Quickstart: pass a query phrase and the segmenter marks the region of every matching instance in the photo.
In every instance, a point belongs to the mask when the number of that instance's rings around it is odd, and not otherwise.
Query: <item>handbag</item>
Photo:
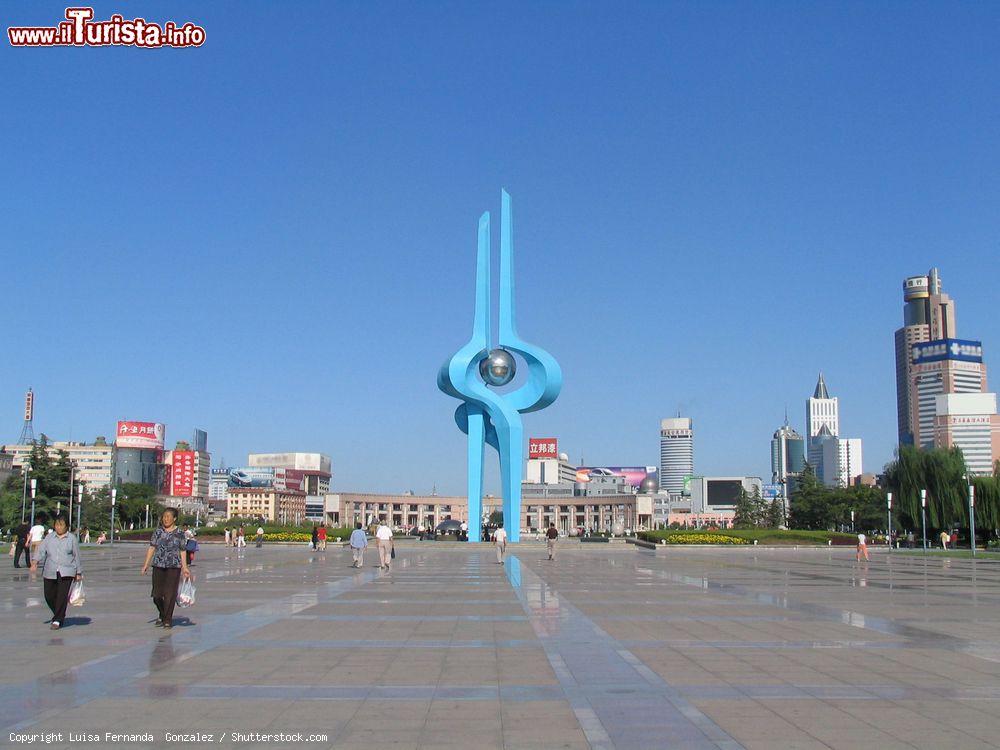
[[[84,585],[82,580],[74,580],[70,589],[68,601],[70,605],[77,606],[82,606],[85,602],[85,594]]]
[[[191,578],[182,581],[178,592],[177,601],[177,606],[184,608],[192,606],[195,602],[196,588]]]
[[[394,545],[391,548],[391,559],[395,559],[396,557],[396,555]]]

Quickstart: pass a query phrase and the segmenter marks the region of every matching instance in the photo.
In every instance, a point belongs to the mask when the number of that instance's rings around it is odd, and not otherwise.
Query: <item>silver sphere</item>
[[[516,362],[513,356],[505,350],[498,348],[490,351],[486,358],[481,361],[479,365],[480,374],[486,384],[492,386],[502,386],[512,382],[516,372]]]
[[[658,484],[655,478],[648,476],[642,481],[639,488],[639,493],[647,494],[656,493],[658,490]]]

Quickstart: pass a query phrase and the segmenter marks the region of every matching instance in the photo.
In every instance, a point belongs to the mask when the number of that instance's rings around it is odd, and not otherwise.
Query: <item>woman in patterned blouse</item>
[[[176,523],[178,512],[173,508],[165,508],[161,516],[160,525],[153,533],[141,571],[144,576],[147,572],[151,562],[153,567],[151,595],[159,613],[155,626],[167,629],[172,628],[172,619],[180,578],[188,579],[190,576],[184,551],[186,542],[184,533],[178,529]]]

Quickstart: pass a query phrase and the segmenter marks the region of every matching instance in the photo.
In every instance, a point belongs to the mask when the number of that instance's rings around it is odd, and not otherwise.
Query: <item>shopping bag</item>
[[[395,549],[393,545],[391,548],[391,559],[395,559],[396,557]]]
[[[85,602],[85,594],[83,580],[74,580],[71,586],[69,594],[69,604],[75,606],[82,606]]]
[[[177,606],[185,608],[192,606],[195,602],[196,588],[191,579],[187,579],[182,582],[179,588],[177,599]]]

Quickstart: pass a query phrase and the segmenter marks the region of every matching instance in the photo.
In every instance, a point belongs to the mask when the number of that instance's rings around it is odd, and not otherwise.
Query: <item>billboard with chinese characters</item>
[[[942,339],[935,341],[916,343],[911,346],[912,363],[918,364],[948,360],[978,363],[983,361],[982,345],[981,341],[972,340]]]
[[[592,476],[616,476],[625,478],[628,484],[637,489],[647,477],[658,479],[658,468],[653,466],[635,467],[606,466],[608,467],[579,467],[576,472],[576,482],[590,482]]]
[[[120,448],[132,448],[162,450],[164,446],[165,426],[159,423],[132,421],[118,421],[115,445]]]
[[[546,459],[550,458],[554,459],[558,459],[558,441],[554,438],[529,438],[528,459]]]
[[[172,452],[172,461],[170,475],[170,496],[189,497],[194,494],[195,451],[175,451]]]

